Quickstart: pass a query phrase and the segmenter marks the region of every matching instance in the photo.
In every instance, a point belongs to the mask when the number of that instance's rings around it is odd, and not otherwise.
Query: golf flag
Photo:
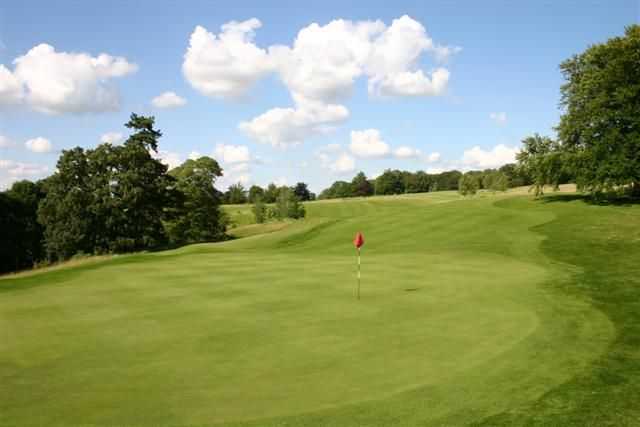
[[[358,249],[360,249],[364,244],[364,237],[362,233],[360,232],[358,232],[355,237],[353,242],[355,247]]]
[[[360,251],[361,248],[364,244],[364,237],[361,232],[357,232],[356,236],[354,238],[353,242],[358,252],[357,261],[358,270],[357,271],[357,299],[360,299],[360,285],[361,277],[360,266],[361,268]]]

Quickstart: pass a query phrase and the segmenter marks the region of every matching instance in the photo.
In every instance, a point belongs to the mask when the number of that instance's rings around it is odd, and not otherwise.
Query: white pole
[[[358,301],[360,298],[360,292],[361,272],[361,263],[360,252],[360,248],[358,248],[358,268],[357,277],[358,279],[357,296]]]

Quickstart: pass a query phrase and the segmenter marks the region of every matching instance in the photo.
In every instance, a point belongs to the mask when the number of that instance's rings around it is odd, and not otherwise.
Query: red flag
[[[360,232],[358,232],[355,237],[353,242],[355,247],[359,249],[364,245],[364,238],[362,233]]]

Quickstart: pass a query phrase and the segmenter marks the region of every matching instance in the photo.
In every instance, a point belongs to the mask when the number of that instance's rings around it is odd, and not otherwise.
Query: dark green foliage
[[[457,190],[459,180],[462,175],[462,173],[456,170],[444,172],[434,175],[433,186],[431,191],[444,191]]]
[[[265,190],[261,187],[257,185],[252,185],[249,190],[248,197],[249,204],[250,203],[256,203],[257,200],[263,200],[264,198]]]
[[[312,195],[313,194],[309,191],[307,183],[299,182],[293,187],[293,192],[300,201],[306,201],[313,200]]]
[[[319,199],[344,198],[353,196],[352,192],[352,188],[351,184],[345,181],[336,181],[329,188],[322,191],[319,196]]]
[[[26,181],[15,182],[9,191],[0,192],[0,273],[18,270],[31,267],[43,258],[44,254],[42,245],[43,233],[42,227],[37,221],[37,206],[44,196],[42,184]]]
[[[459,193],[465,196],[468,195],[475,195],[480,187],[480,176],[476,173],[468,172],[461,176],[459,180],[458,189]]]
[[[353,179],[351,182],[351,196],[358,197],[365,197],[370,196],[374,194],[374,187],[372,183],[368,180],[366,176],[363,172],[359,172]]]
[[[166,226],[171,243],[180,244],[221,240],[224,236],[225,230],[225,225],[220,208],[220,194],[214,187],[216,179],[222,175],[222,170],[216,161],[209,157],[201,157],[196,160],[188,160],[180,166],[174,169],[170,173],[177,181],[176,187],[183,200],[173,220],[167,221]]]
[[[270,183],[264,192],[264,196],[263,201],[266,203],[275,203],[279,190],[277,186],[273,183]]]
[[[535,134],[534,136],[528,137],[522,141],[523,147],[516,157],[520,166],[532,180],[532,187],[536,196],[541,196],[544,192],[544,186],[549,185],[557,189],[564,175],[568,164],[565,153],[563,153],[558,142],[546,137]]]
[[[405,176],[405,189],[407,193],[417,193],[430,192],[433,181],[433,178],[429,175],[422,171],[417,172],[412,174],[410,173]]]
[[[230,185],[224,196],[224,202],[227,204],[243,204],[248,202],[247,192],[241,183],[238,183]]]
[[[618,186],[630,185],[640,193],[640,25],[632,25],[626,29],[625,36],[613,38],[604,43],[591,46],[584,52],[562,63],[560,67],[566,81],[561,88],[561,101],[564,111],[558,129],[563,151],[569,154],[578,187],[593,192],[613,189]]]
[[[257,198],[254,202],[252,209],[255,219],[256,223],[260,224],[265,222],[267,219],[267,208],[265,204],[261,198]]]
[[[405,181],[402,171],[388,169],[376,179],[375,186],[375,194],[378,195],[401,194],[405,192]]]
[[[501,166],[498,170],[506,176],[510,187],[519,187],[524,186],[531,185],[533,182],[531,178],[523,168],[519,168],[516,164],[512,163]]]
[[[298,219],[304,217],[306,213],[304,207],[293,191],[286,187],[282,187],[277,198],[275,208],[272,215],[276,218],[280,220],[287,218]]]

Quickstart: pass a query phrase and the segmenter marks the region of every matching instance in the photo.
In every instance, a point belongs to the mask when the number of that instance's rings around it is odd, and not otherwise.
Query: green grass
[[[308,203],[306,221],[239,227],[241,239],[215,244],[194,245],[173,251],[126,256],[52,271],[0,280],[0,425],[244,425],[249,426],[454,425],[640,425],[640,367],[640,206],[594,206],[568,195],[536,202],[525,196],[488,196],[465,200],[453,193]],[[351,240],[358,229],[364,232],[362,300],[355,300],[355,255]]]

